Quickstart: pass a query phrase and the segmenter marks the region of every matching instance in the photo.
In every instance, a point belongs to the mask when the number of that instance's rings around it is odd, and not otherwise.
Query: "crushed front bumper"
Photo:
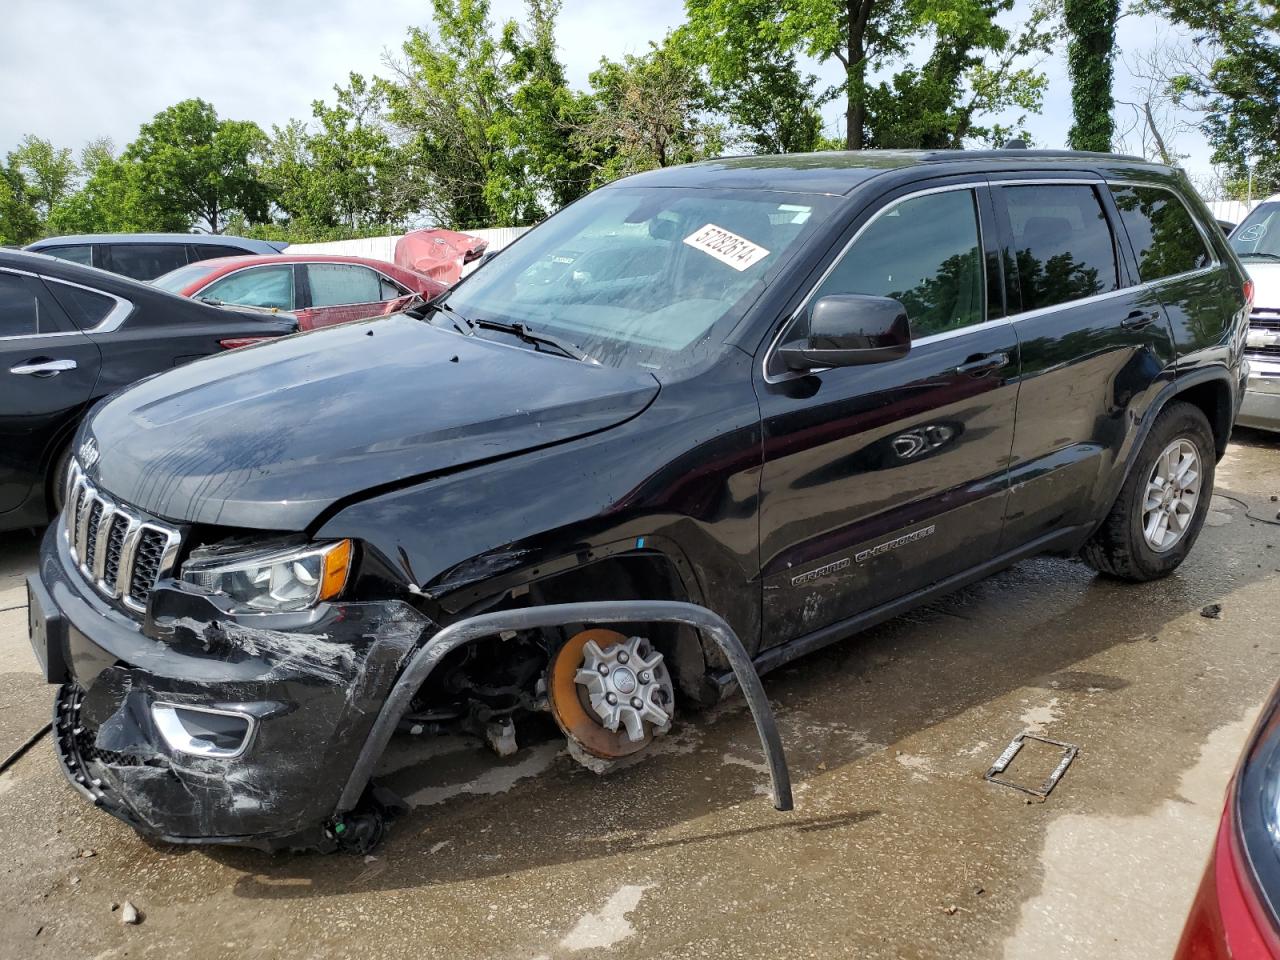
[[[31,639],[48,681],[60,684],[55,709],[54,737],[63,771],[82,796],[146,834],[172,842],[245,844],[262,848],[331,848],[336,842],[327,826],[374,723],[406,659],[435,625],[402,601],[327,604],[303,614],[234,616],[217,599],[167,581],[157,586],[142,622],[104,601],[73,569],[60,524],[53,524],[42,545],[39,572],[28,579]],[[156,702],[247,717],[247,741],[237,757],[215,757],[173,748],[157,726]]]

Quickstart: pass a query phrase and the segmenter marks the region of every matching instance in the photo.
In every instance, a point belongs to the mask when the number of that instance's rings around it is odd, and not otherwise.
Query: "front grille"
[[[137,612],[145,610],[148,595],[158,580],[171,572],[181,540],[181,533],[170,525],[148,519],[129,507],[112,501],[89,482],[77,464],[73,462],[68,486],[69,494],[64,510],[67,536],[72,556],[81,572],[100,594],[122,602],[126,607]]]
[[[1265,346],[1251,346],[1247,347],[1245,352],[1246,356],[1269,360],[1280,360],[1280,344],[1273,344]]]
[[[1271,330],[1280,330],[1280,309],[1256,307],[1250,312],[1249,325],[1253,327]]]

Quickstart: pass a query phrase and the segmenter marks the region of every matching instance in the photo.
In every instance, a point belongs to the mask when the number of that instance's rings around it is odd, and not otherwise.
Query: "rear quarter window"
[[[1150,282],[1204,268],[1213,262],[1213,258],[1187,207],[1171,190],[1153,186],[1111,185],[1111,191],[1138,261],[1140,278],[1144,282]]]
[[[80,330],[91,330],[101,324],[108,317],[117,302],[111,297],[82,288],[48,279],[46,285],[59,304]]]

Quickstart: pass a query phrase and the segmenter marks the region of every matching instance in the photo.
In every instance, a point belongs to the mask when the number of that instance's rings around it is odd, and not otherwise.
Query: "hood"
[[[1264,309],[1280,310],[1280,262],[1245,259],[1242,264],[1255,285],[1254,298],[1254,306]]]
[[[105,493],[167,520],[278,530],[302,530],[333,503],[367,490],[561,442],[615,426],[643,411],[659,392],[652,375],[572,360],[521,346],[462,336],[404,315],[329,328],[214,356],[146,380],[109,400],[91,417],[76,445],[83,466]]]

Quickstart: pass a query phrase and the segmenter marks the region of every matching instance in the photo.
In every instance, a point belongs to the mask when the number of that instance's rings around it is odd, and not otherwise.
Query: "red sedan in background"
[[[1276,687],[1256,724],[1228,790],[1216,842],[1185,927],[1174,960],[1275,960],[1280,957],[1280,686]]]
[[[391,313],[408,305],[416,297],[432,298],[445,289],[447,285],[414,271],[382,261],[354,256],[287,254],[226,257],[198,262],[172,271],[153,280],[152,284],[172,293],[216,303],[281,309],[296,314],[301,331]]]

